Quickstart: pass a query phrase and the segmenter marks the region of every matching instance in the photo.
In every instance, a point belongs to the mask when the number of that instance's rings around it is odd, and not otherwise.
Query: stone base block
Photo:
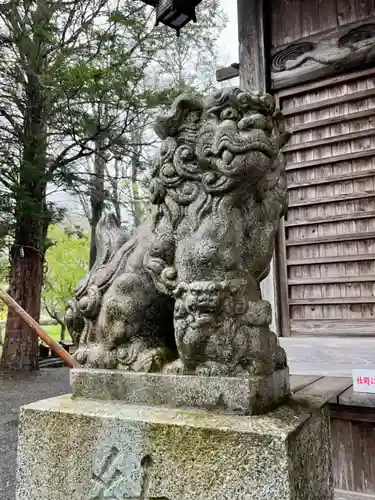
[[[74,398],[82,398],[98,400],[120,400],[125,403],[139,405],[162,405],[174,408],[198,408],[247,415],[260,414],[272,409],[287,399],[290,394],[288,368],[277,371],[270,375],[242,378],[189,376],[124,372],[112,370],[98,370],[76,369],[71,371],[71,384]]]
[[[306,401],[291,401],[272,412],[261,416],[244,416],[221,414],[197,410],[192,411],[151,406],[136,406],[117,401],[93,401],[64,396],[28,405],[21,410],[19,443],[17,500],[333,500],[329,416],[327,407]]]

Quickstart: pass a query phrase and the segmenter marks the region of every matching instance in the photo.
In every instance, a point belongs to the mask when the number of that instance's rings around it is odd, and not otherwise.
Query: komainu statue
[[[173,104],[169,115],[156,119],[155,130],[162,142],[154,164],[150,188],[152,200],[150,215],[130,239],[121,231],[113,215],[105,215],[98,225],[96,235],[97,259],[89,274],[78,286],[66,314],[66,322],[72,337],[79,345],[75,355],[78,364],[93,368],[116,368],[120,370],[222,376],[272,375],[275,371],[286,367],[285,353],[277,344],[277,337],[270,331],[271,315],[270,303],[262,300],[259,283],[267,276],[280,218],[286,209],[286,188],[285,173],[277,155],[289,138],[281,112],[275,108],[274,98],[267,94],[231,88],[218,91],[206,99],[181,95]]]

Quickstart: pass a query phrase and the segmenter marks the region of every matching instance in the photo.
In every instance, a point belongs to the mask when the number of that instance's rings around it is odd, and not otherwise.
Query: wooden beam
[[[373,408],[369,408],[356,406],[350,406],[330,404],[330,414],[331,420],[334,419],[347,421],[375,423],[375,413]],[[335,495],[334,500],[375,500],[375,495],[369,495],[351,491],[344,492],[340,490],[335,490]],[[336,492],[340,492],[341,493],[336,497]]]
[[[316,298],[318,297],[310,298],[293,298],[289,299],[289,305],[303,305],[307,306],[320,305],[348,304],[375,304],[375,297],[371,296],[364,296],[360,297],[326,297]],[[374,328],[375,331],[375,325]]]
[[[263,0],[238,0],[238,18],[239,40],[239,68],[240,86],[245,89],[258,89],[264,91],[268,90],[270,87],[269,83],[270,81],[267,75],[266,52],[266,39],[270,34],[265,23],[265,9]]]
[[[322,264],[349,262],[368,261],[375,260],[375,253],[369,253],[367,254],[350,255],[338,256],[312,257],[309,259],[291,259],[287,261],[287,266],[313,265]]]
[[[297,393],[298,396],[304,395],[308,395],[327,398],[330,403],[338,403],[339,396],[345,391],[352,386],[352,379],[349,377],[322,377],[310,384],[298,390]]]
[[[342,276],[320,277],[298,278],[293,278],[288,280],[288,285],[291,286],[314,285],[323,284],[331,284],[362,283],[375,282],[375,275],[358,275],[356,276]]]
[[[365,90],[359,91],[328,99],[319,100],[315,102],[307,104],[294,108],[283,109],[284,116],[293,116],[305,113],[314,111],[318,111],[326,108],[330,106],[337,106],[340,104],[346,104],[349,102],[365,99],[371,98],[375,96],[375,88],[371,88]]]
[[[375,18],[367,17],[357,22],[327,31],[321,32],[299,40],[295,40],[288,44],[272,50],[272,58],[269,63],[272,70],[272,78],[273,88],[277,90],[289,87],[298,86],[304,82],[312,82],[335,76],[339,73],[346,73],[366,67],[372,69],[375,58],[374,28]],[[358,43],[358,38],[364,30],[368,35],[365,43]],[[342,0],[343,4],[349,5],[348,0]]]
[[[298,189],[302,187],[309,187],[318,185],[335,183],[339,182],[350,181],[354,179],[360,179],[367,178],[375,176],[375,169],[365,170],[354,172],[350,172],[343,174],[324,177],[313,178],[306,181],[293,183],[288,184],[288,190],[293,189]],[[375,112],[372,110],[373,114]]]
[[[359,213],[355,214],[351,213],[347,214],[342,214],[324,217],[301,220],[290,220],[285,223],[285,227],[297,227],[313,225],[333,223],[334,222],[361,220],[363,220],[375,217],[375,211],[370,211],[368,212]]]
[[[375,128],[370,128],[363,130],[349,133],[312,141],[308,141],[301,143],[293,144],[289,146],[284,147],[283,152],[299,151],[316,147],[320,147],[328,145],[336,144],[336,143],[356,140],[374,136],[375,134]],[[372,109],[372,113],[374,114],[374,110]]]
[[[375,155],[375,148],[370,150],[364,150],[353,153],[349,153],[341,155],[333,156],[329,156],[322,158],[318,158],[314,160],[304,162],[296,163],[291,163],[286,165],[286,171],[288,171],[319,166],[341,162],[349,162],[353,160],[366,158],[367,157],[371,157]]]
[[[298,392],[300,390],[310,385],[318,380],[323,377],[315,376],[307,376],[293,375],[291,376],[290,377],[290,388],[292,393]]]
[[[280,311],[280,318],[279,324],[281,335],[285,337],[290,336],[291,333],[290,322],[289,293],[288,282],[287,255],[286,240],[285,219],[283,217],[280,222],[279,230],[277,236],[277,267],[278,275],[277,288],[278,300]]]
[[[239,76],[239,64],[237,63],[232,63],[231,66],[219,69],[216,72],[216,78],[217,82],[221,82],[229,80],[235,78]]]
[[[334,203],[342,201],[356,200],[363,199],[371,198],[375,197],[375,191],[365,193],[355,193],[345,194],[327,197],[318,198],[305,200],[301,200],[290,202],[288,204],[289,208],[304,206],[309,206],[313,205]]]
[[[320,79],[317,81],[293,87],[278,91],[278,95],[280,99],[287,97],[301,94],[312,91],[318,89],[334,86],[341,83],[351,82],[360,79],[364,77],[375,75],[375,68],[371,68],[373,69],[368,69],[342,74],[322,80]]]
[[[48,345],[54,353],[56,353],[70,368],[74,368],[74,360],[72,356],[59,344],[47,334],[45,330],[41,328],[40,324],[25,311],[7,292],[0,290],[0,299],[20,317],[27,325],[30,328],[38,335],[38,337]]]
[[[325,243],[341,242],[346,241],[364,240],[369,239],[375,239],[375,232],[369,232],[367,233],[358,233],[346,234],[332,235],[319,237],[309,238],[294,240],[287,240],[286,243],[287,246],[293,246],[308,245],[313,244],[313,245]]]
[[[374,114],[374,108],[369,109],[360,111],[331,117],[319,120],[313,121],[309,121],[291,127],[291,132],[295,133],[307,130],[311,131],[310,130],[322,127],[345,123],[364,118],[368,117],[372,117]]]
[[[370,337],[374,335],[375,331],[375,327],[373,319],[367,318],[354,320],[342,319],[333,319],[312,318],[308,319],[294,319],[292,322],[292,337],[303,337],[301,336],[318,337]]]
[[[340,395],[339,400],[339,405],[356,406],[361,406],[375,408],[375,394],[354,392],[352,387],[348,389],[344,393]]]

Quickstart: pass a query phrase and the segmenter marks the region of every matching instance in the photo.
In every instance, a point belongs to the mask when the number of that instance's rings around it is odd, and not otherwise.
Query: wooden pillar
[[[269,80],[269,72],[266,55],[269,53],[267,44],[267,40],[271,40],[270,31],[270,24],[266,15],[266,8],[264,0],[237,0],[238,4],[238,22],[239,44],[239,67],[240,87],[244,89],[258,89],[264,91],[270,91]],[[278,302],[277,298],[275,257],[273,257],[270,268],[270,272],[268,276],[261,284],[261,289],[263,298],[271,303],[273,313],[272,318],[272,328],[279,336],[278,319]]]
[[[264,0],[238,0],[238,22],[239,44],[239,67],[240,87],[247,89],[260,89],[267,92],[268,86],[268,76],[266,57],[266,40],[267,22],[265,16]]]

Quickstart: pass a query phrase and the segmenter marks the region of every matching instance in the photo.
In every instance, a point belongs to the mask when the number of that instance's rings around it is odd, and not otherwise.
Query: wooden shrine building
[[[304,379],[310,392],[326,391],[331,397],[335,477],[338,500],[375,500],[375,396],[352,393],[350,377],[352,368],[375,367],[375,0],[238,0],[239,60],[229,68],[217,70],[217,80],[224,81],[239,76],[242,88],[260,88],[273,94],[287,119],[287,126],[294,134],[283,154],[288,178],[289,210],[281,225],[271,273],[263,285],[263,296],[272,303],[275,313],[273,326],[287,352],[291,371],[296,383]]]

